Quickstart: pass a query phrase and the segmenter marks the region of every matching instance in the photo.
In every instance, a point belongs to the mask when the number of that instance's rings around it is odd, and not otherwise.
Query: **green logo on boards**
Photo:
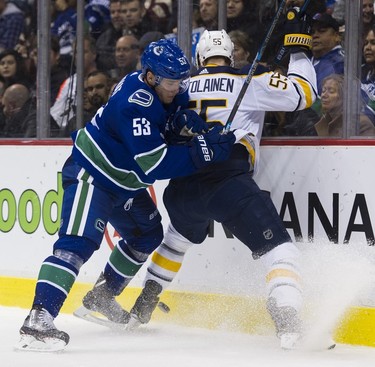
[[[51,235],[55,234],[59,228],[63,193],[61,172],[57,172],[57,190],[49,190],[43,198],[39,197],[37,192],[31,189],[27,189],[21,194],[19,198],[16,198],[12,191],[8,189],[4,189],[0,190],[0,231],[5,233],[10,232],[18,221],[19,225],[23,232],[30,234],[35,232],[38,228],[41,222],[46,232]]]

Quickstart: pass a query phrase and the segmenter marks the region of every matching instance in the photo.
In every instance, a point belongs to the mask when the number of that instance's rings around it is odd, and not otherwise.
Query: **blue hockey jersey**
[[[165,127],[168,116],[176,111],[178,107],[186,108],[188,103],[188,96],[187,92],[177,95],[171,105],[166,106],[161,103],[155,91],[144,82],[139,71],[127,76],[119,82],[106,105],[99,109],[91,121],[86,126],[73,134],[73,158],[92,175],[94,179],[109,189],[124,193],[143,189],[153,184],[155,180],[166,179],[190,174],[197,171],[189,154],[189,147],[184,145],[174,145],[168,146],[164,138]]]

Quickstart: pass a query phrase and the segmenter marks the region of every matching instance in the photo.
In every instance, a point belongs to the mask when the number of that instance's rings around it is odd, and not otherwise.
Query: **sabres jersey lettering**
[[[192,80],[190,86],[190,93],[205,92],[224,92],[233,93],[234,87],[234,82],[233,78],[221,77],[210,79],[201,80],[203,79],[196,80]]]

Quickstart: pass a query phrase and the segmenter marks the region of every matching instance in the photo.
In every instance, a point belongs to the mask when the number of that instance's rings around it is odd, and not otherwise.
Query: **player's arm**
[[[162,131],[158,120],[148,112],[142,117],[132,116],[127,118],[128,122],[124,125],[121,133],[134,159],[146,175],[155,180],[165,179],[192,174],[199,169],[211,163],[227,159],[236,140],[234,134],[221,135],[221,128],[211,130],[208,134],[195,136],[186,144],[182,145],[169,145],[164,138],[164,131]]]
[[[283,46],[289,51],[290,58],[287,75],[283,75],[277,72],[263,74],[254,78],[253,88],[249,92],[253,96],[257,108],[268,111],[290,111],[299,110],[311,107],[317,96],[317,87],[315,70],[309,58],[311,45],[310,24],[310,20],[306,15],[300,16],[297,9],[289,9],[284,27],[284,42]]]

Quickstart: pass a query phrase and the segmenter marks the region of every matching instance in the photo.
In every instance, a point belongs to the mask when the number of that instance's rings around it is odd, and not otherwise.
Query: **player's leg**
[[[111,223],[114,227],[124,239],[120,240],[112,252],[109,259],[92,290],[87,293],[83,299],[83,305],[89,310],[99,312],[105,316],[111,321],[118,323],[127,323],[130,315],[126,312],[123,317],[117,319],[117,315],[121,316],[121,311],[125,312],[115,299],[124,289],[129,283],[147,259],[149,255],[157,246],[161,242],[163,234],[161,222],[161,217],[154,203],[145,189],[134,198],[128,200],[115,208],[110,219]]]
[[[252,251],[254,258],[260,258],[265,265],[266,271],[266,280],[268,295],[267,308],[275,324],[278,335],[282,341],[288,339],[291,333],[296,341],[300,336],[301,330],[301,323],[298,315],[302,306],[302,294],[299,267],[300,251],[293,243],[268,194],[260,190],[254,181],[248,175],[244,174],[233,178],[213,197],[210,206],[214,219],[221,222]],[[284,342],[283,347],[289,348]]]
[[[65,333],[56,329],[52,320],[58,315],[61,308],[72,287],[81,267],[91,256],[101,242],[105,226],[112,209],[112,200],[105,192],[93,185],[92,177],[88,175],[86,171],[73,164],[66,164],[63,170],[63,176],[64,192],[61,219],[61,226],[58,239],[54,245],[53,254],[44,260],[40,269],[36,286],[32,309],[20,330],[21,336],[21,348],[25,349],[52,348],[62,348],[69,342],[69,336]]]
[[[195,243],[199,243],[203,242],[207,235],[209,223],[207,215],[204,211],[204,196],[191,195],[192,191],[194,193],[198,192],[193,179],[187,181],[180,179],[176,181],[172,180],[164,192],[164,203],[167,209],[171,221],[164,235],[163,241],[154,252],[149,263],[144,281],[144,287],[134,306],[130,313],[142,324],[149,322],[152,314],[158,303],[160,293],[169,286],[177,274],[182,264],[186,251]],[[199,204],[202,210],[196,210]]]

